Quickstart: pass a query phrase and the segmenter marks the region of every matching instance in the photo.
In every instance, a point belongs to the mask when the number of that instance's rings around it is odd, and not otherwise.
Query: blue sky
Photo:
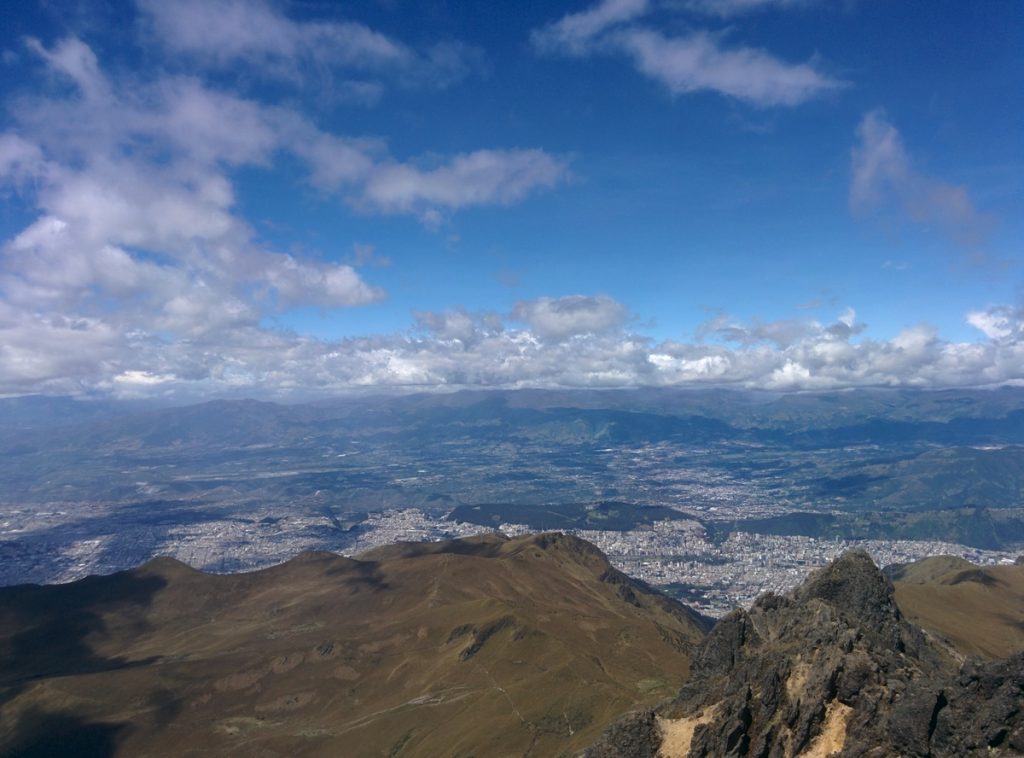
[[[0,393],[305,397],[368,389],[482,386],[734,386],[793,390],[869,386],[986,386],[1024,382],[1024,170],[1024,7],[1018,1],[891,3],[884,0],[627,0],[507,3],[497,10],[467,3],[98,0],[9,4],[0,11],[0,82]]]

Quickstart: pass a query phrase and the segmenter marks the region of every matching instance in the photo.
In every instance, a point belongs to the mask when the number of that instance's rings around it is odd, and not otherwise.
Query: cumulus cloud
[[[390,157],[380,141],[326,134],[298,113],[211,89],[190,77],[162,77],[148,83],[135,81],[125,91],[105,75],[92,51],[78,39],[67,39],[48,49],[34,40],[29,43],[54,74],[75,85],[73,90],[21,99],[12,109],[19,129],[0,135],[0,182],[33,202],[40,213],[36,221],[1,246],[0,297],[17,306],[90,310],[105,300],[119,305],[122,322],[188,331],[257,322],[268,309],[307,305],[350,308],[383,299],[384,291],[365,282],[352,265],[303,260],[263,248],[237,211],[228,169],[240,166],[270,166],[280,153],[290,152],[309,166],[310,182],[367,212],[440,214],[475,205],[513,203],[539,187],[555,185],[565,173],[564,163],[538,150],[484,150],[452,158],[426,170]],[[356,264],[386,263],[385,256],[356,256]]]
[[[862,119],[857,130],[858,141],[851,152],[851,179],[849,198],[851,210],[860,215],[897,212],[915,224],[933,224],[944,230],[954,241],[972,247],[982,244],[993,220],[976,209],[965,187],[944,182],[915,169],[898,130],[887,120],[882,111],[868,112]]]
[[[104,384],[129,349],[129,345],[120,330],[98,318],[65,316],[27,311],[14,307],[0,299],[0,394],[48,393],[53,394],[77,394],[91,391]]]
[[[274,289],[284,306],[309,305],[328,307],[364,305],[383,298],[384,290],[366,284],[351,266],[343,264],[314,264],[298,261],[289,255],[276,256],[269,261],[266,271],[266,279]]]
[[[846,340],[866,329],[866,325],[856,322],[856,311],[849,307],[843,310],[832,324],[824,324],[812,319],[786,319],[764,322],[757,319],[747,324],[722,313],[698,327],[695,335],[702,343],[708,336],[724,342],[731,342],[746,347],[769,343],[780,349],[785,350],[803,341],[812,340],[820,342],[831,340]]]
[[[638,71],[661,83],[674,95],[710,91],[763,107],[797,105],[829,91],[841,87],[842,83],[821,72],[811,63],[788,63],[761,49],[724,44],[722,35],[700,30],[676,36],[668,35],[652,24],[633,22],[651,11],[651,6],[644,0],[605,0],[590,9],[570,15],[534,31],[531,38],[535,48],[542,53],[579,56],[603,53],[615,53],[627,56]],[[727,3],[735,9],[743,5],[755,5],[754,0]]]
[[[334,23],[296,22],[287,18],[268,3],[257,0],[182,0],[172,3],[140,0],[139,7],[149,18],[162,43],[173,51],[201,56],[221,65],[232,63],[241,58],[265,63],[307,55],[348,65],[371,66],[403,60],[410,54],[404,46],[358,23]]]
[[[477,345],[486,338],[499,334],[504,331],[504,323],[500,315],[492,312],[478,313],[470,313],[460,307],[440,312],[414,311],[413,314],[417,328],[426,332],[435,339],[448,342],[458,342],[465,346]]]
[[[446,164],[433,169],[424,170],[411,165],[394,162],[381,164],[370,173],[360,198],[364,207],[387,213],[417,213],[429,223],[440,209],[451,210],[477,205],[492,204],[506,205],[521,200],[536,189],[555,186],[566,177],[566,163],[540,150],[481,150],[455,156]]]
[[[171,337],[141,330],[123,330],[102,317],[41,317],[0,303],[0,393],[37,392],[105,392],[123,396],[168,395],[195,397],[236,394],[286,398],[320,396],[369,388],[432,389],[442,387],[544,387],[725,386],[785,391],[834,389],[859,386],[928,387],[988,386],[1024,382],[1024,316],[1019,308],[999,306],[969,314],[966,319],[989,337],[979,342],[949,342],[928,325],[910,326],[888,339],[870,339],[849,308],[830,323],[791,320],[746,323],[722,316],[699,341],[656,340],[629,330],[626,306],[605,296],[576,296],[522,301],[507,315],[458,309],[414,313],[415,325],[406,333],[327,341],[262,329],[243,314],[231,328],[173,332]],[[193,307],[213,318],[231,319],[232,304],[225,303],[220,314],[208,302],[192,303],[202,293],[192,290],[187,298],[168,304],[167,319]]]
[[[455,210],[481,205],[513,203],[540,189],[552,187],[568,177],[567,161],[536,149],[484,149],[433,160],[429,168],[393,158],[381,140],[326,133],[298,113],[212,89],[190,77],[165,77],[146,85],[134,84],[130,96],[120,96],[99,69],[89,69],[89,87],[80,89],[80,97],[24,100],[16,110],[25,135],[33,135],[34,143],[19,135],[5,135],[0,144],[0,172],[25,172],[40,165],[41,149],[65,163],[92,161],[93,175],[99,173],[97,156],[132,156],[131,166],[145,165],[144,176],[155,171],[167,178],[173,173],[162,166],[165,151],[170,149],[182,160],[174,166],[178,185],[206,182],[210,190],[224,168],[247,165],[269,166],[280,153],[291,153],[308,166],[310,183],[325,192],[338,193],[354,207],[371,213],[411,213],[429,222]],[[57,47],[80,47],[78,40],[61,42]],[[117,187],[110,176],[95,176],[105,184]],[[43,49],[41,53],[49,63],[57,55]],[[198,166],[207,171],[207,177],[199,177]],[[150,144],[152,156],[141,151]],[[225,194],[231,187],[223,180]]]
[[[622,304],[605,295],[593,296],[574,295],[554,299],[546,297],[516,303],[511,314],[514,320],[526,323],[532,333],[545,340],[560,341],[574,336],[605,333],[623,326],[628,316],[628,311]]]
[[[348,262],[354,267],[363,267],[367,266],[381,268],[391,267],[393,264],[391,259],[387,256],[378,254],[374,245],[355,243],[353,246],[353,252]]]
[[[454,355],[493,343],[504,327],[499,317],[450,313],[444,319],[423,315],[420,336],[333,344],[266,329],[266,316],[300,306],[340,308],[372,304],[387,294],[364,279],[356,266],[386,266],[391,261],[364,244],[330,262],[268,249],[238,212],[232,178],[234,169],[270,167],[284,154],[306,167],[310,185],[367,213],[410,213],[427,221],[470,206],[513,203],[564,178],[566,163],[539,150],[480,150],[447,158],[432,156],[428,163],[404,162],[390,155],[382,140],[326,133],[298,112],[212,88],[196,77],[161,74],[149,79],[136,75],[109,76],[86,43],[71,37],[49,47],[31,39],[28,44],[52,81],[10,104],[11,129],[0,135],[0,189],[20,194],[36,219],[0,245],[0,393],[105,391],[123,395],[188,391],[197,395],[238,390],[281,392],[360,386],[382,377],[399,383],[496,380],[489,371],[460,373]],[[254,30],[244,31],[235,51],[240,55],[270,54]],[[440,363],[425,357],[442,342],[452,354]],[[243,7],[227,2],[209,6],[220,10]]]
[[[872,338],[851,307],[825,323],[801,318],[746,322],[723,316],[704,326],[695,341],[655,340],[637,332],[628,306],[604,295],[579,294],[519,301],[505,314],[454,309],[414,313],[415,323],[404,333],[325,341],[263,326],[267,316],[295,306],[354,307],[386,297],[356,267],[386,263],[369,246],[349,247],[332,261],[281,252],[264,245],[238,211],[232,177],[235,170],[271,167],[283,155],[294,160],[312,187],[365,213],[406,213],[433,224],[469,206],[513,203],[565,179],[566,162],[539,150],[492,148],[420,160],[397,158],[382,140],[326,132],[296,111],[214,88],[193,76],[110,77],[88,45],[73,38],[49,46],[28,42],[54,82],[11,104],[9,131],[0,135],[0,188],[21,194],[35,218],[0,246],[0,393],[87,393],[197,397],[230,394],[295,397],[382,387],[430,388],[446,386],[531,387],[726,386],[803,390],[857,386],[976,386],[1024,380],[1024,317],[1019,306],[995,306],[971,312],[966,320],[979,330],[979,342],[948,342],[926,325],[913,326],[888,339]],[[870,205],[918,186],[907,197],[935,198],[935,182],[915,171],[900,141],[881,119],[866,124],[855,163],[856,197]],[[590,50],[633,54],[626,46],[629,35],[654,34],[655,57],[682,56],[690,37],[671,38],[642,25],[646,5],[624,1],[603,3],[560,29]],[[713,77],[674,63],[658,76],[686,91],[705,88],[757,103],[783,102],[795,85],[736,84],[722,72],[731,65],[744,76],[774,60],[750,53],[746,62],[721,56],[739,51],[707,36],[696,66],[722,69]],[[283,61],[301,55],[290,41],[261,40],[266,28],[238,31],[235,57]],[[313,34],[306,26],[284,19],[285,36]],[[187,53],[219,67],[215,51]],[[269,5],[256,5],[278,25],[283,17]],[[243,7],[224,1],[209,8]]]
[[[968,313],[967,322],[991,340],[1006,342],[1024,342],[1024,307],[994,306],[989,308]]]

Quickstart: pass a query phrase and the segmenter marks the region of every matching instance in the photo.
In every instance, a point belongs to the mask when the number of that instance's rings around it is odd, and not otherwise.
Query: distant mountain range
[[[799,511],[859,513],[936,512],[967,507],[1018,510],[997,518],[998,528],[954,524],[943,514],[906,530],[908,538],[947,539],[986,548],[1024,540],[1024,387],[992,390],[862,390],[846,392],[780,394],[718,390],[492,391],[341,399],[337,401],[286,405],[250,400],[221,400],[182,407],[38,397],[0,399],[0,503],[88,502],[120,503],[187,498],[219,503],[225,496],[285,502],[329,492],[342,514],[372,509],[368,502],[493,503],[498,492],[516,504],[580,504],[595,500],[631,501],[633,505],[660,505],[657,476],[616,478],[624,467],[597,454],[604,449],[628,458],[632,449],[653,446],[666,450],[661,469],[681,468],[695,477],[763,491]],[[800,534],[829,537],[858,531],[857,524],[824,524],[805,520]],[[445,486],[417,479],[423,472],[438,475]]]
[[[463,429],[475,426],[507,428],[549,426],[548,433],[604,437],[620,435],[649,439],[675,434],[697,424],[709,435],[749,433],[752,437],[815,445],[848,444],[867,441],[925,440],[947,444],[993,440],[1024,444],[1024,388],[1008,387],[989,390],[961,390],[866,389],[825,392],[779,393],[739,390],[667,389],[604,390],[466,390],[450,393],[351,396],[328,401],[285,404],[248,399],[218,400],[180,406],[157,402],[41,396],[0,398],[0,429],[35,430],[72,426],[85,422],[104,424],[95,430],[100,438],[120,435],[145,436],[146,429],[170,425],[199,437],[214,435],[223,443],[234,433],[264,432],[278,436],[288,428],[318,426],[322,429],[356,427],[384,432],[390,426],[425,431],[440,421]],[[133,420],[124,428],[105,423],[129,417]],[[568,419],[578,434],[561,428]]]
[[[170,559],[156,559],[137,569],[57,586],[25,585],[0,589],[0,753],[13,756],[255,755],[436,756],[572,755],[583,749],[593,758],[644,756],[1010,756],[1024,752],[1023,565],[982,569],[951,558],[888,569],[895,585],[862,553],[850,552],[785,596],[764,595],[750,611],[736,611],[715,624],[614,570],[597,548],[577,538],[552,533],[509,539],[491,535],[450,542],[394,545],[351,558],[312,552],[265,571],[227,576],[204,575]]]

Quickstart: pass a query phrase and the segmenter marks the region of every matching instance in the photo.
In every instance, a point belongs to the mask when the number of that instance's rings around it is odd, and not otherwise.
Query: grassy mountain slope
[[[688,674],[689,651],[703,636],[701,620],[611,568],[602,554],[587,542],[561,535],[537,535],[510,540],[489,536],[445,543],[397,545],[352,559],[313,552],[266,571],[230,576],[208,576],[169,559],[157,559],[131,571],[60,586],[20,586],[0,590],[0,754],[48,755],[58,748],[83,756],[133,755],[299,755],[394,756],[567,754],[588,744],[621,712],[675,693]]]
[[[947,640],[963,653],[988,658],[1002,658],[1024,649],[1024,565],[979,567],[962,560],[940,555],[889,572],[894,581],[896,602],[908,619]]]

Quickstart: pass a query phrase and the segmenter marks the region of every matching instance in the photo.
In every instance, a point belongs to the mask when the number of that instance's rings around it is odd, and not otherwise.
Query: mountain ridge
[[[0,587],[0,754],[39,755],[57,739],[82,755],[176,755],[200,749],[226,755],[310,755],[569,754],[589,744],[621,711],[671,695],[687,677],[690,650],[705,636],[695,614],[613,569],[598,549],[573,536],[545,534],[508,539],[493,536],[429,544],[403,544],[351,558],[311,551],[282,564],[246,574],[210,576],[169,558],[156,558],[135,569],[63,585]]]
[[[864,551],[850,551],[785,595],[763,594],[749,610],[736,609],[707,632],[707,620],[615,569],[597,547],[577,537],[549,532],[512,538],[493,533],[441,543],[396,543],[349,558],[325,551],[307,551],[282,564],[245,574],[208,575],[170,557],[156,557],[134,569],[62,585],[21,585],[0,589],[0,753],[15,755],[175,755],[199,749],[226,755],[395,755],[570,755],[582,749],[589,758],[715,756],[1009,756],[1024,751],[1024,652],[986,662],[933,624],[917,625],[900,593],[907,589],[997,592],[1005,589],[1001,574],[1024,566],[979,567],[942,557],[880,571]]]

